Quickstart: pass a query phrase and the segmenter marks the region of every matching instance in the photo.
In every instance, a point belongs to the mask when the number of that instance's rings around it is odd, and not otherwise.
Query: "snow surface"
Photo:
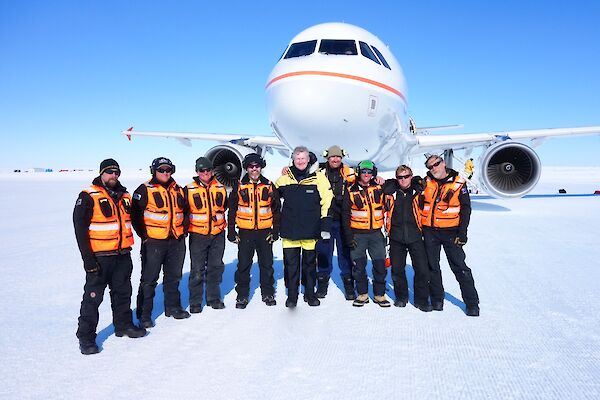
[[[301,302],[296,310],[285,309],[281,243],[276,244],[277,307],[266,307],[260,300],[256,266],[253,271],[252,298],[247,310],[236,310],[233,277],[236,266],[236,247],[227,243],[222,289],[226,310],[206,309],[184,321],[164,317],[161,286],[156,294],[154,315],[157,325],[145,339],[115,338],[107,290],[100,312],[98,341],[102,351],[96,356],[82,356],[79,351],[75,332],[85,276],[72,229],[72,211],[77,194],[92,181],[94,172],[75,173],[0,174],[0,203],[3,210],[0,267],[4,277],[0,313],[0,398],[124,398],[279,399],[390,399],[405,398],[600,399],[600,322],[594,305],[600,276],[600,196],[554,196],[507,200],[473,199],[473,213],[466,252],[481,299],[481,318],[466,317],[458,286],[446,263],[443,268],[446,297],[444,312],[423,313],[412,307],[383,309],[372,303],[359,309],[343,299],[336,266],[329,296],[315,309]],[[570,193],[591,193],[600,188],[600,168],[546,168],[535,193],[553,194],[563,187]],[[144,172],[124,172],[122,181],[132,192],[146,177]],[[189,259],[185,263],[181,288],[183,303],[187,307]],[[139,240],[134,246],[134,294],[139,283]],[[178,171],[175,178],[184,185],[191,175]]]

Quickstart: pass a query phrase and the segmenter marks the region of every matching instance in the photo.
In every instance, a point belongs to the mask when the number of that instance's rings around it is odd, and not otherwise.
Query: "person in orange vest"
[[[261,173],[266,164],[265,160],[257,153],[250,153],[243,158],[242,166],[247,172],[233,187],[229,200],[228,223],[228,241],[238,244],[238,263],[235,277],[237,297],[236,308],[245,309],[249,300],[250,269],[252,265],[255,252],[257,253],[260,272],[260,284],[262,300],[268,306],[276,305],[274,285],[273,253],[272,246],[279,238],[280,212],[280,202],[279,195],[272,182],[265,178]],[[240,231],[236,233],[236,226]]]
[[[443,246],[450,267],[459,284],[468,316],[479,316],[479,299],[471,270],[465,263],[466,256],[463,247],[467,242],[467,229],[470,221],[471,207],[470,198],[465,180],[454,170],[447,167],[442,157],[438,155],[432,155],[427,158],[425,165],[429,171],[427,174],[425,188],[419,199],[424,239],[430,273],[430,293],[433,310],[442,311],[445,293],[443,287],[440,266],[440,253]]]
[[[385,267],[386,251],[386,241],[381,230],[384,225],[385,197],[382,187],[376,183],[377,170],[375,164],[369,160],[363,160],[356,166],[358,177],[355,183],[349,187],[344,195],[342,207],[342,226],[346,241],[351,249],[351,257],[353,264],[353,276],[356,282],[358,297],[353,301],[353,306],[361,307],[369,302],[368,291],[368,283],[366,270],[367,264],[367,250],[372,260],[374,302],[382,307],[391,307],[385,295],[386,278],[387,272]]]
[[[138,187],[134,193],[132,205],[132,225],[138,235],[142,240],[141,254],[142,258],[142,270],[140,284],[138,292],[136,314],[143,327],[150,328],[154,326],[152,318],[153,302],[158,279],[161,269],[163,270],[163,285],[165,316],[183,320],[191,315],[182,308],[179,287],[186,250],[184,224],[184,212],[186,208],[183,190],[171,176],[175,171],[175,166],[168,158],[159,157],[154,159],[150,167],[152,178]]]
[[[383,189],[388,201],[386,220],[386,228],[390,245],[391,273],[395,296],[394,307],[405,307],[408,302],[408,284],[405,271],[407,254],[410,254],[414,276],[414,306],[425,313],[433,310],[429,302],[429,275],[427,259],[422,233],[420,212],[418,206],[418,195],[423,189],[421,184],[422,178],[413,175],[412,169],[406,165],[400,165],[395,172],[396,178],[386,180]]]
[[[355,182],[355,170],[342,163],[342,159],[346,154],[344,150],[336,145],[332,145],[322,155],[328,160],[320,166],[322,172],[329,180],[334,197],[331,204],[330,213],[332,217],[331,232],[331,238],[326,240],[320,239],[317,243],[316,249],[317,253],[317,284],[316,297],[325,298],[327,294],[330,277],[333,267],[332,260],[335,246],[337,249],[337,261],[344,288],[346,300],[354,300],[356,297],[350,257],[350,250],[342,238],[341,225],[341,209],[343,196],[347,186]]]
[[[73,221],[76,238],[83,261],[86,279],[76,335],[79,340],[79,347],[82,354],[87,355],[98,353],[99,349],[95,341],[99,315],[98,310],[103,298],[105,288],[109,286],[115,336],[122,337],[138,338],[146,335],[146,330],[135,326],[132,321],[131,298],[132,294],[131,275],[133,267],[130,252],[134,241],[131,225],[130,213],[131,209],[131,197],[124,186],[118,180],[121,172],[118,163],[113,159],[106,159],[101,162],[98,176],[93,181],[91,186],[80,193],[73,210]]]
[[[224,269],[223,257],[225,246],[225,233],[226,223],[225,212],[227,208],[227,195],[226,188],[213,176],[213,164],[207,157],[201,157],[196,160],[195,167],[198,176],[194,177],[192,182],[185,187],[184,191],[186,201],[189,207],[189,239],[191,266],[188,285],[190,309],[190,313],[200,313],[202,309],[202,302],[206,292],[206,304],[214,309],[225,309],[221,296],[220,286]]]

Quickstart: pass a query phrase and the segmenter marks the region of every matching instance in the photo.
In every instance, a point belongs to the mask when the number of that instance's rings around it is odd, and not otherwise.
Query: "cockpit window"
[[[356,45],[354,40],[340,40],[322,39],[320,44],[319,51],[321,53],[335,55],[358,55]]]
[[[389,65],[381,53],[376,47],[372,46],[372,47],[374,51],[377,55],[381,61],[383,65],[387,68],[391,70],[391,69]]]
[[[361,49],[361,54],[365,57],[371,60],[380,65],[381,64],[380,62],[369,46],[369,45],[364,42],[360,41],[359,40],[360,51]]]
[[[312,40],[310,41],[300,42],[290,45],[289,49],[284,58],[285,59],[293,58],[297,57],[306,56],[311,54],[315,51],[316,45],[317,40]]]

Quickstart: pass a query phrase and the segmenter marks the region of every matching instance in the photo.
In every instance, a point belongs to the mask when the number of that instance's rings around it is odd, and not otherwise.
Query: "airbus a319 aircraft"
[[[247,153],[256,152],[262,154],[275,150],[287,157],[295,146],[304,145],[318,155],[334,143],[344,148],[349,157],[344,161],[355,166],[360,160],[369,159],[376,163],[380,171],[393,169],[427,153],[445,153],[449,163],[454,150],[470,151],[477,148],[482,150],[478,162],[478,185],[496,198],[522,197],[533,189],[539,180],[541,169],[540,159],[532,148],[548,137],[593,134],[600,134],[600,126],[459,134],[428,134],[432,131],[456,126],[421,128],[416,126],[407,111],[406,83],[400,64],[380,39],[360,27],[343,23],[325,23],[308,28],[293,38],[269,76],[266,85],[266,99],[271,128],[275,136],[247,136],[230,134],[134,131],[132,127],[122,133],[131,139],[132,135],[176,138],[186,145],[191,145],[191,139],[217,141],[218,145],[208,150],[206,156],[214,162],[216,179],[229,186],[242,175],[241,161]]]

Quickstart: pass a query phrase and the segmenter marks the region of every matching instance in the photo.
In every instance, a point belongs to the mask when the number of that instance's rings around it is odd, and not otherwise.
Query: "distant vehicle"
[[[12,172],[16,173],[20,173],[22,171],[20,169],[16,169]]]
[[[600,126],[455,134],[429,135],[433,131],[459,127],[455,125],[419,128],[408,114],[405,79],[400,65],[388,48],[379,38],[359,27],[343,23],[325,23],[308,28],[293,38],[268,77],[265,90],[270,124],[275,136],[253,136],[234,134],[134,131],[133,127],[123,132],[130,140],[132,135],[175,138],[189,147],[192,139],[222,142],[207,151],[206,156],[214,163],[216,179],[228,186],[241,177],[241,160],[250,152],[265,153],[274,149],[287,157],[295,146],[305,145],[317,155],[333,144],[338,144],[348,152],[347,162],[354,166],[362,159],[370,159],[376,163],[380,171],[394,169],[401,164],[408,164],[415,158],[422,160],[424,154],[444,153],[447,164],[452,166],[453,150],[463,150],[469,154],[475,148],[481,149],[481,155],[477,161],[479,185],[491,195],[498,198],[522,197],[535,187],[541,175],[541,162],[533,147],[550,137],[595,134],[600,134]],[[529,145],[519,142],[530,139]]]

